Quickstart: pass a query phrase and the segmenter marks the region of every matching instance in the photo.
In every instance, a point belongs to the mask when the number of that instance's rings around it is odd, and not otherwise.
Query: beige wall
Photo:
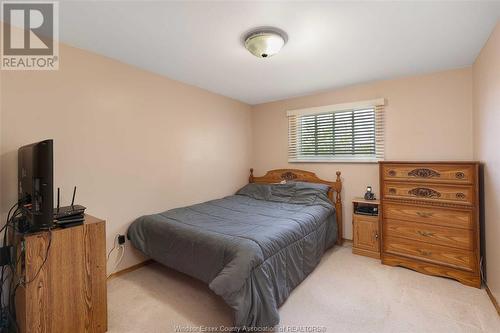
[[[55,138],[55,185],[63,188],[63,205],[69,202],[73,185],[79,186],[77,201],[89,207],[88,212],[107,219],[108,249],[116,233],[124,233],[130,222],[137,216],[228,195],[245,183],[249,167],[253,166],[257,176],[272,168],[294,167],[314,171],[322,178],[335,180],[335,170],[342,171],[344,186],[344,237],[352,238],[350,199],[364,193],[365,185],[372,185],[378,194],[378,164],[326,163],[288,164],[287,159],[287,127],[286,110],[386,97],[386,158],[392,160],[469,160],[473,158],[472,69],[467,68],[412,77],[368,83],[303,97],[259,105],[253,107],[81,50],[61,45],[61,70],[52,72],[0,72],[0,187],[1,213],[16,199],[17,147],[46,138]],[[126,267],[143,258],[129,248],[121,267]]]
[[[231,194],[246,182],[251,155],[251,108],[242,103],[190,86],[82,50],[60,45],[60,71],[1,72],[0,118],[1,148],[1,202],[2,214],[16,199],[17,149],[22,145],[48,138],[55,139],[55,186],[63,188],[63,204],[69,203],[73,186],[78,185],[77,202],[86,206],[89,213],[107,219],[107,240],[109,249],[116,234],[125,232],[128,225],[136,217]],[[142,258],[133,253],[127,253],[121,267],[129,266]]]
[[[484,194],[485,216],[485,237],[487,269],[487,284],[494,295],[500,302],[500,261],[499,257],[500,251],[500,202],[499,198],[500,188],[500,142],[499,138],[500,128],[500,24],[498,24],[473,66],[474,106],[474,138],[475,158],[484,163]]]
[[[469,160],[473,158],[472,132],[472,73],[471,68],[460,69],[426,75],[363,84],[313,95],[259,105],[253,107],[253,150],[255,175],[262,175],[266,170],[286,167],[304,169],[316,172],[321,178],[335,180],[335,170],[341,170],[344,184],[343,196],[344,202],[344,238],[352,239],[351,213],[352,209],[351,198],[364,195],[366,185],[371,185],[379,195],[378,164],[326,163],[287,163],[287,125],[286,110],[371,99],[382,97],[386,99],[386,160]]]

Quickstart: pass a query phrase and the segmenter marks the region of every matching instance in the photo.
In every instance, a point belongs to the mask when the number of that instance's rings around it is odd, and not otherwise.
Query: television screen
[[[18,151],[18,199],[22,202],[21,209],[26,218],[31,231],[50,228],[53,223],[53,140],[49,139],[21,147]]]

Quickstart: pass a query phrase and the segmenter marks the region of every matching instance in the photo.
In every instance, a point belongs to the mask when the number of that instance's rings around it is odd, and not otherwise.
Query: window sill
[[[373,163],[371,164],[378,163],[379,161],[383,161],[383,159],[371,158],[339,158],[337,159],[289,159],[288,162],[291,163]]]

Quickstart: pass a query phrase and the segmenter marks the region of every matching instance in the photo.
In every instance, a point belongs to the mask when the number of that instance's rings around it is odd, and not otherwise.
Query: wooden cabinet
[[[404,162],[380,162],[381,193],[381,257],[384,264],[407,267],[423,273],[453,278],[467,285],[480,287],[481,283],[480,275],[479,212],[479,164],[474,162],[428,162],[424,163]]]
[[[380,258],[379,219],[378,215],[374,216],[357,214],[355,209],[360,205],[366,205],[376,207],[378,210],[379,202],[378,200],[368,201],[360,198],[353,200],[353,253],[367,256],[375,258]]]
[[[15,300],[18,326],[21,332],[74,332],[105,332],[107,328],[106,262],[105,227],[105,221],[86,215],[84,224],[64,229],[60,228],[21,236],[17,235],[20,239],[18,249],[21,259],[18,265],[18,276],[27,282],[20,285],[16,291]]]

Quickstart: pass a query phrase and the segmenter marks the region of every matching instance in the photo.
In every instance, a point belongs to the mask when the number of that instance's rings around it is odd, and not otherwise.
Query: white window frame
[[[369,100],[316,107],[292,110],[287,111],[288,127],[289,125],[288,136],[288,162],[293,163],[375,163],[384,160],[384,151],[385,131],[384,114],[385,98],[379,98],[377,99]],[[292,135],[297,136],[297,127],[291,128],[291,117],[297,117],[311,115],[329,114],[344,111],[353,111],[362,109],[365,108],[375,108],[375,147],[376,151],[373,156],[331,156],[327,157],[323,156],[300,156],[297,152],[300,146],[292,142]]]

